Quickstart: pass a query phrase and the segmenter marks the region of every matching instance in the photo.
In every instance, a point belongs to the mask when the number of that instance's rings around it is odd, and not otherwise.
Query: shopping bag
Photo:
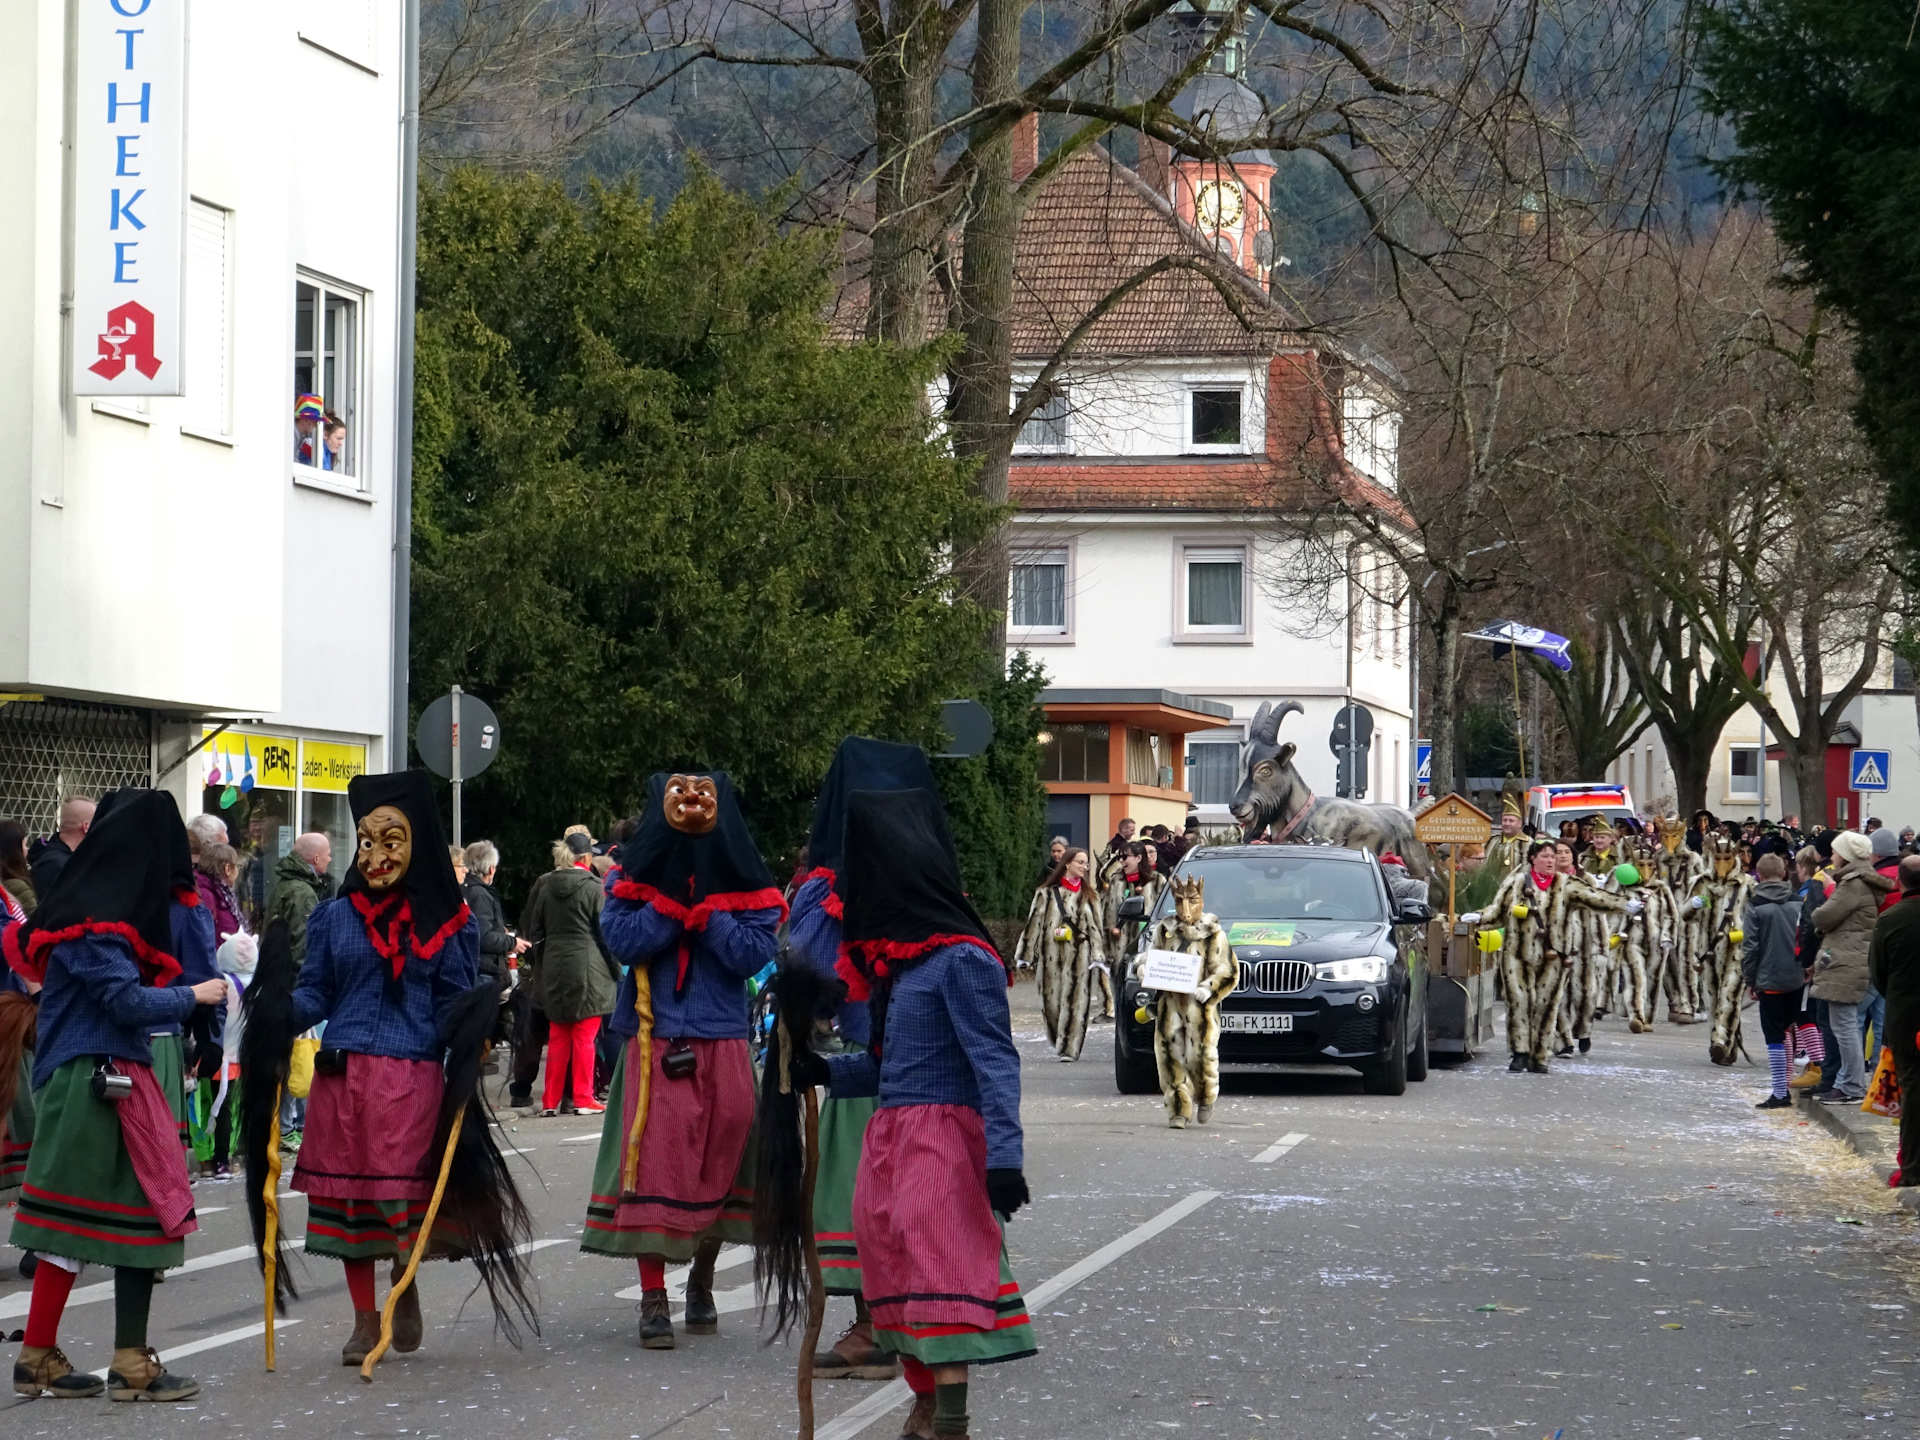
[[[289,1071],[286,1086],[286,1094],[297,1099],[305,1099],[309,1094],[314,1072],[314,1058],[321,1047],[318,1038],[302,1037],[295,1040],[291,1054]]]
[[[1890,1047],[1882,1046],[1876,1068],[1861,1106],[1861,1110],[1896,1119],[1900,1116],[1902,1100]]]

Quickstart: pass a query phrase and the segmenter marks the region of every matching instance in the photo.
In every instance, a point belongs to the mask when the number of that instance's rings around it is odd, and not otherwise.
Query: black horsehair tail
[[[244,1024],[238,1056],[244,1078],[240,1090],[240,1144],[245,1170],[247,1207],[257,1262],[265,1268],[266,1209],[263,1190],[274,1138],[274,1124],[289,1071],[292,1047],[297,1034],[292,1022],[292,998],[298,975],[287,924],[277,919],[268,925],[261,939],[257,964],[242,1001]],[[275,1303],[283,1314],[286,1300],[298,1298],[285,1241],[287,1225],[283,1216],[275,1240]]]
[[[518,1347],[520,1322],[539,1334],[537,1310],[529,1289],[531,1277],[526,1264],[533,1223],[492,1134],[492,1111],[482,1091],[480,1071],[497,1018],[498,990],[490,978],[485,980],[454,1000],[443,1020],[442,1038],[448,1053],[445,1089],[431,1155],[436,1169],[445,1153],[455,1114],[464,1113],[440,1216],[458,1232],[458,1244],[477,1267],[502,1334]],[[421,1236],[418,1243],[430,1243],[431,1237]]]
[[[805,1149],[804,1104],[815,1019],[827,994],[820,975],[796,957],[784,953],[770,985],[776,1029],[768,1038],[761,1088],[753,1218],[754,1277],[764,1325],[767,1306],[773,1304],[773,1324],[765,1343],[785,1338],[806,1316],[810,1286],[806,1247],[814,1225],[804,1192]]]

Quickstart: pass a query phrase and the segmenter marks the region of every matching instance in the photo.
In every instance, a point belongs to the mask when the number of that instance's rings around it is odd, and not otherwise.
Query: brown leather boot
[[[116,1349],[110,1366],[107,1384],[108,1399],[118,1402],[157,1401],[161,1402],[183,1400],[198,1395],[200,1388],[196,1380],[166,1372],[154,1348],[142,1346]]]
[[[901,1432],[900,1440],[934,1440],[932,1422],[935,1406],[935,1396],[931,1393],[914,1395],[914,1403]]]
[[[417,1273],[415,1281],[402,1292],[394,1310],[393,1325],[393,1349],[400,1353],[410,1353],[419,1349],[424,1339],[424,1326],[419,1297]],[[396,1264],[390,1278],[396,1284],[404,1272],[404,1266]]]
[[[815,1354],[813,1372],[816,1379],[856,1378],[866,1380],[891,1380],[899,1374],[900,1366],[893,1355],[877,1346],[871,1321],[857,1319],[830,1348]]]
[[[351,1336],[342,1351],[342,1365],[358,1368],[378,1343],[380,1328],[380,1312],[376,1310],[354,1311],[354,1326]]]
[[[23,1347],[16,1360],[13,1375],[13,1388],[17,1394],[34,1397],[46,1394],[56,1398],[90,1398],[99,1395],[105,1387],[103,1382],[91,1374],[77,1372],[57,1346],[43,1347]]]

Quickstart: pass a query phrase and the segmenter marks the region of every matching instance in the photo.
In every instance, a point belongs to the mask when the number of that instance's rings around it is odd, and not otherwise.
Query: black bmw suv
[[[1183,859],[1176,874],[1205,879],[1204,907],[1225,926],[1239,969],[1238,984],[1221,1005],[1220,1061],[1223,1065],[1340,1064],[1358,1068],[1370,1094],[1397,1095],[1427,1074],[1424,940],[1431,911],[1424,899],[1395,899],[1377,859],[1367,851],[1319,845],[1233,845],[1201,848]],[[1132,955],[1114,969],[1120,998],[1115,1033],[1116,1083],[1123,1095],[1158,1092],[1151,1019],[1153,994],[1132,981]],[[1138,942],[1145,949],[1154,923],[1174,910],[1170,888],[1159,897]]]

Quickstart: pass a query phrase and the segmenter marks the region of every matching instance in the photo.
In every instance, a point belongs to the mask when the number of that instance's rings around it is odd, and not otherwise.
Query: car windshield
[[[1328,920],[1385,922],[1385,900],[1371,865],[1327,856],[1277,854],[1198,859],[1180,872],[1205,879],[1204,908],[1224,920]],[[1171,891],[1162,896],[1159,913],[1171,911]]]

